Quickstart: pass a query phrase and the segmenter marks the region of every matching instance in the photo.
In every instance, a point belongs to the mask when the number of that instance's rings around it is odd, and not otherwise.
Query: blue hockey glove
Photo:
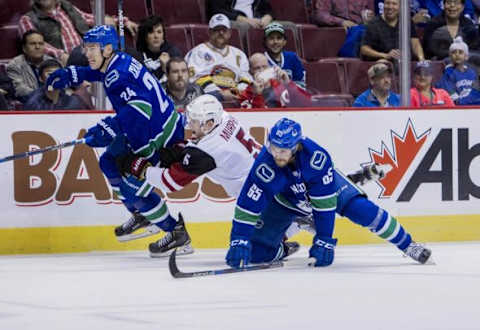
[[[45,84],[48,88],[61,89],[68,88],[72,86],[76,86],[80,84],[84,81],[85,77],[84,71],[84,68],[72,66],[66,68],[62,68],[58,69],[49,75]]]
[[[313,240],[313,244],[309,251],[309,257],[315,258],[315,263],[311,264],[311,266],[319,267],[324,266],[328,266],[332,264],[334,259],[334,250],[337,243],[337,239],[321,236],[315,236]]]
[[[119,126],[115,118],[111,117],[106,117],[98,122],[98,124],[88,129],[88,130],[84,137],[87,139],[85,143],[91,147],[105,147],[111,144],[113,140],[117,135],[120,131]]]
[[[231,240],[229,249],[226,256],[226,263],[230,266],[236,268],[240,268],[244,267],[248,265],[251,259],[251,254],[252,248],[251,244],[249,240],[243,237],[237,237]]]

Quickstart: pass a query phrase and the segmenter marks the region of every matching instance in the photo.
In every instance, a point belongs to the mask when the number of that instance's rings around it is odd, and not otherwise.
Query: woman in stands
[[[148,17],[141,21],[139,28],[138,36],[136,46],[137,50],[142,53],[144,65],[161,81],[166,80],[165,71],[166,73],[166,65],[170,58],[175,57],[183,57],[183,55],[177,47],[169,43],[166,39],[165,27],[161,17],[153,15]]]

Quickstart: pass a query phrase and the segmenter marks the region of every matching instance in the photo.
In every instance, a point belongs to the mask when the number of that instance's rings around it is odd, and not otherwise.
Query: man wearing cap
[[[191,81],[197,83],[207,93],[220,91],[224,101],[235,100],[238,92],[244,90],[250,83],[252,79],[249,73],[249,66],[248,59],[243,51],[228,44],[231,36],[231,27],[230,20],[223,14],[216,14],[209,20],[209,40],[196,46],[187,54],[185,58],[190,70]]]
[[[367,90],[357,97],[353,104],[354,107],[391,107],[400,106],[401,104],[399,95],[394,93],[390,90],[392,85],[391,70],[389,66],[383,62],[379,62],[370,67],[367,73],[370,81],[371,88]]]
[[[305,70],[298,56],[295,52],[285,51],[284,48],[286,46],[287,40],[284,27],[278,22],[272,22],[265,27],[264,32],[264,46],[266,50],[264,54],[267,58],[270,66],[278,67],[287,73],[290,79],[294,81],[299,87],[306,88],[306,79]]]
[[[422,108],[426,106],[436,106],[453,107],[455,106],[447,91],[443,89],[432,88],[433,72],[430,61],[422,61],[417,63],[415,67],[413,80],[414,84],[410,91],[411,97],[411,107]]]

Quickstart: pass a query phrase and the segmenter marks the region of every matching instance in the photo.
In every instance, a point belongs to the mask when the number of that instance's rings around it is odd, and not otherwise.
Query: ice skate
[[[295,218],[294,222],[296,222],[300,230],[303,230],[308,232],[312,234],[313,235],[317,234],[316,233],[314,222],[312,216],[307,216],[303,217],[299,217]]]
[[[160,232],[160,228],[155,225],[150,223],[144,216],[137,212],[135,212],[129,220],[120,226],[115,228],[115,234],[118,241],[123,242],[150,236],[156,234]],[[145,231],[138,232],[141,228],[145,228]]]
[[[408,247],[403,251],[406,255],[410,257],[416,261],[422,264],[426,264],[428,261],[428,264],[434,264],[433,260],[431,258],[431,250],[416,242],[412,241]]]
[[[300,249],[300,245],[298,242],[292,241],[285,241],[287,242],[283,242],[284,254],[284,256],[280,259],[284,259],[291,255],[295,253]]]
[[[183,255],[190,254],[194,252],[193,248],[191,245],[191,240],[184,223],[183,216],[179,213],[177,224],[172,232],[167,232],[164,237],[157,241],[149,244],[149,251],[151,257],[162,257],[170,255],[171,252],[176,249],[177,251],[176,255]]]

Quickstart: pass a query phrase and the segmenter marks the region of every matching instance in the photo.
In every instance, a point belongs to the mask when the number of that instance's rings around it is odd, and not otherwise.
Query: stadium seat
[[[149,14],[146,2],[146,0],[137,0],[133,1],[123,1],[123,15],[134,21],[138,23],[142,19],[148,16]],[[118,16],[118,0],[105,0],[105,13],[112,16]]]
[[[312,95],[312,102],[313,106],[318,107],[350,107],[353,103],[354,99],[352,95],[348,94],[319,94],[315,95]]]
[[[177,24],[202,24],[206,23],[204,6],[200,4],[200,0],[151,0],[153,14],[161,16],[165,21],[166,25]]]
[[[30,4],[30,0],[11,0],[7,1],[1,1],[0,18],[0,26],[17,24],[21,16],[29,11],[31,7]]]
[[[338,64],[333,62],[303,62],[306,72],[306,80],[307,90],[317,93],[328,94],[346,94],[346,86]]]
[[[191,37],[192,41],[192,48],[203,42],[208,41],[209,38],[208,33],[208,25],[203,25],[195,24],[190,26]],[[234,46],[242,50],[246,50],[245,49],[241,40],[240,35],[238,30],[233,28],[232,31],[232,35],[230,41],[230,45]]]
[[[2,44],[5,45],[1,47],[0,54],[0,59],[9,59],[14,57],[19,54],[19,50],[18,45],[19,47],[18,26],[16,25],[9,25],[0,27],[0,34],[2,37]]]
[[[315,61],[321,58],[336,57],[345,40],[345,30],[342,28],[320,28],[308,26],[300,26],[299,31],[301,47],[301,53],[304,59],[308,61]]]
[[[259,52],[263,53],[265,51],[264,44],[264,29],[256,29],[250,28],[247,33],[247,39],[248,57],[254,53]],[[300,52],[300,47],[296,44],[294,34],[292,30],[286,29],[287,44],[285,48],[286,50],[296,52],[299,57],[302,57]]]
[[[90,6],[90,1],[82,0],[70,0],[70,4],[71,3],[78,8],[83,11],[88,13],[92,13],[93,10],[92,9]]]
[[[273,11],[274,16],[276,20],[285,21],[289,21],[297,23],[309,23],[307,8],[305,0],[273,0],[275,1],[270,1]]]
[[[177,26],[166,27],[166,37],[168,42],[176,46],[182,53],[184,56],[191,48],[191,38],[187,31],[188,31],[189,27],[187,26],[182,26]]]

